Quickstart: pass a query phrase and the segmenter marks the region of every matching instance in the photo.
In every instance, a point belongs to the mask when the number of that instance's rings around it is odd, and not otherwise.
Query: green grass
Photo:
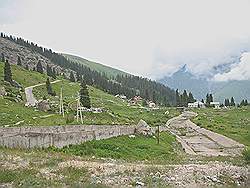
[[[33,108],[28,108],[24,106],[26,101],[23,89],[20,94],[24,97],[22,102],[15,102],[9,97],[0,98],[0,115],[1,117],[0,126],[6,125],[11,126],[40,126],[55,125],[76,124],[80,124],[75,120],[68,122],[66,118],[68,116],[73,117],[76,113],[76,98],[80,88],[79,83],[73,83],[60,77],[56,78],[61,81],[51,85],[53,89],[56,93],[58,95],[55,97],[48,95],[45,85],[33,88],[33,92],[37,100],[45,97],[50,99],[50,101],[54,101],[56,105],[52,112],[44,112],[38,111]],[[174,108],[162,108],[158,110],[150,111],[144,108],[127,106],[127,102],[113,96],[91,86],[88,86],[89,92],[91,99],[91,103],[93,107],[100,107],[104,109],[104,112],[97,114],[89,112],[84,113],[84,124],[137,124],[141,118],[143,119],[148,123],[153,126],[160,124],[165,124],[168,119],[179,114]],[[25,87],[41,83],[45,83],[47,76],[34,71],[29,71],[19,66],[11,65],[13,77],[13,79],[20,83],[24,87]],[[65,119],[58,114],[59,97],[61,86],[63,87],[64,104],[66,108],[66,115]],[[0,72],[3,72],[3,63],[0,63]],[[11,87],[9,89],[13,91],[18,89]],[[165,115],[166,110],[170,112],[169,115]],[[3,80],[3,74],[0,74],[1,75],[0,79]],[[21,121],[21,123],[17,125],[14,124]]]
[[[24,87],[32,86],[33,85],[46,82],[47,77],[45,74],[41,74],[37,72],[33,71],[28,71],[22,67],[20,66],[15,65],[11,65],[12,75],[13,75],[13,79],[19,83]],[[0,79],[2,82],[3,78],[3,73],[4,63],[0,62]]]
[[[60,154],[47,152],[40,150],[26,150],[14,149],[0,148],[1,153],[0,158],[1,164],[6,164],[0,167],[0,185],[11,185],[14,187],[93,187],[90,183],[90,174],[87,168],[80,167],[59,167],[59,163],[68,160],[73,160],[68,156]],[[93,186],[95,187],[105,187],[100,185],[100,186]]]
[[[105,65],[91,61],[85,59],[77,56],[66,54],[62,54],[66,57],[72,61],[81,64],[85,65],[85,66],[90,68],[92,70],[97,71],[101,73],[105,73],[106,75],[110,77],[114,77],[118,75],[127,75],[129,74],[122,71]]]
[[[147,161],[157,163],[179,163],[181,160],[181,156],[179,152],[179,145],[177,145],[173,136],[168,133],[160,133],[160,143],[158,146],[156,138],[138,135],[134,138],[129,138],[129,136],[121,136],[104,140],[100,140],[90,141],[83,143],[79,145],[73,145],[65,147],[61,149],[52,148],[50,149],[68,154],[71,154],[79,156],[87,156],[91,157],[94,156],[98,158],[102,157],[107,158],[119,159],[131,161]]]
[[[247,146],[250,146],[250,107],[243,107],[241,108],[219,109],[215,109],[209,108],[196,110],[196,112],[200,115],[192,120],[196,123],[196,124],[200,126],[229,137]]]

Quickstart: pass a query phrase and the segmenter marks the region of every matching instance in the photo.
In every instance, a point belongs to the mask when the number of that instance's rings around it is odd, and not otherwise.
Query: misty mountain
[[[237,102],[239,102],[243,99],[250,100],[250,80],[243,80],[237,81],[239,80],[221,81],[211,81],[210,78],[217,73],[221,73],[230,71],[230,67],[231,63],[229,64],[225,64],[215,67],[211,71],[210,76],[205,77],[200,76],[196,76],[187,69],[187,65],[185,65],[178,70],[170,76],[166,76],[158,81],[172,88],[182,91],[185,89],[192,92],[195,98],[199,100],[204,99],[207,93],[211,93],[214,95],[214,99],[223,102],[225,98],[229,98],[234,97]]]

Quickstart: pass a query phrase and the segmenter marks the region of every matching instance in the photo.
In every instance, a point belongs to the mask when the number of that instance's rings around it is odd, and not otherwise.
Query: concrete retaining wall
[[[126,126],[116,125],[112,126],[108,125],[72,125],[70,126],[65,126],[31,127],[18,127],[4,128],[0,128],[0,146],[4,146],[12,148],[35,148],[35,147],[39,148],[53,146],[61,148],[61,147],[66,146],[72,144],[79,144],[87,141],[96,139],[97,140],[105,139],[122,135],[127,135],[134,134],[135,130],[135,126]]]

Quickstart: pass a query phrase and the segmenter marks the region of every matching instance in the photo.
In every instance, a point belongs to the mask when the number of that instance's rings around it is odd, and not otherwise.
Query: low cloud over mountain
[[[240,59],[239,63],[232,64],[230,68],[230,71],[221,73],[215,75],[213,79],[216,81],[221,81],[238,80],[250,80],[250,52],[246,52],[244,53],[243,53]]]

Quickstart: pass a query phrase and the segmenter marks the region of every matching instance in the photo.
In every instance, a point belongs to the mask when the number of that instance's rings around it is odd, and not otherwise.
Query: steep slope
[[[49,96],[45,85],[38,86],[33,89],[33,93],[36,99],[40,100],[44,98],[49,99],[53,105],[50,112],[45,112],[32,108],[25,107],[25,101],[24,87],[26,87],[46,82],[47,77],[45,74],[41,74],[35,71],[27,70],[20,66],[15,65],[11,65],[13,79],[19,83],[22,87],[20,90],[9,86],[9,84],[3,81],[3,75],[4,63],[0,61],[0,87],[4,87],[6,90],[11,91],[8,96],[0,97],[0,126],[50,126],[52,125],[79,124],[74,117],[76,110],[76,101],[80,88],[80,84],[77,82],[71,82],[61,77],[56,78],[62,81],[52,84],[52,89],[56,92],[56,96]],[[170,118],[178,114],[175,109],[169,109],[163,108],[149,112],[148,109],[137,106],[128,106],[128,101],[118,98],[92,86],[88,86],[88,89],[91,101],[92,107],[95,107],[103,109],[103,113],[98,113],[84,112],[84,124],[114,124],[118,125],[133,124],[137,124],[140,119],[143,119],[152,125],[159,124],[164,124]],[[63,87],[63,97],[66,114],[64,118],[58,114],[59,104],[59,98],[61,87]],[[17,92],[17,94],[22,96],[23,101],[16,101],[16,97],[11,93],[13,92]],[[168,115],[164,114],[167,109],[171,113]],[[54,79],[50,78],[51,82]]]
[[[37,63],[40,61],[42,65],[44,70],[46,71],[46,66],[48,65],[54,68],[58,73],[65,72],[67,71],[65,70],[63,70],[60,66],[56,65],[49,59],[37,52],[28,47],[23,45],[23,46],[5,38],[1,37],[0,38],[0,54],[1,56],[4,55],[6,60],[7,59],[12,64],[17,64],[17,60],[19,56],[23,67],[27,67],[32,70],[36,67]]]
[[[93,70],[97,71],[101,73],[105,73],[108,77],[116,77],[118,75],[129,75],[129,74],[125,72],[108,66],[98,63],[91,61],[88,60],[81,57],[76,56],[68,54],[61,54],[70,60],[71,61],[79,63],[84,65],[88,67],[92,70]]]
[[[28,48],[30,53],[37,53],[46,58],[52,63],[52,65],[47,62],[43,62],[39,58],[35,63],[33,59],[32,62],[33,64],[37,64],[37,62],[41,62],[43,65],[44,72],[46,72],[47,65],[51,67],[52,66],[59,67],[60,69],[55,71],[54,75],[61,75],[63,74],[65,78],[73,80],[77,79],[79,80],[83,78],[87,84],[95,87],[109,93],[113,95],[123,94],[130,98],[134,97],[135,95],[139,95],[148,100],[152,100],[156,103],[164,106],[175,105],[175,92],[168,87],[156,82],[149,79],[127,74],[123,75],[117,74],[118,75],[112,78],[96,70],[92,70],[90,68],[79,62],[75,62],[68,59],[64,56],[58,53],[54,52],[50,49],[44,48],[33,43],[25,40],[24,39],[6,35],[1,32],[1,38],[2,38],[16,44],[21,48]],[[19,54],[20,49],[17,54],[15,48],[8,48],[10,46],[6,43],[1,53],[5,54],[10,49],[12,55],[16,57],[16,61],[9,61],[12,63],[16,63],[18,54]],[[114,76],[116,74],[112,71]],[[34,65],[32,70],[35,68]]]

